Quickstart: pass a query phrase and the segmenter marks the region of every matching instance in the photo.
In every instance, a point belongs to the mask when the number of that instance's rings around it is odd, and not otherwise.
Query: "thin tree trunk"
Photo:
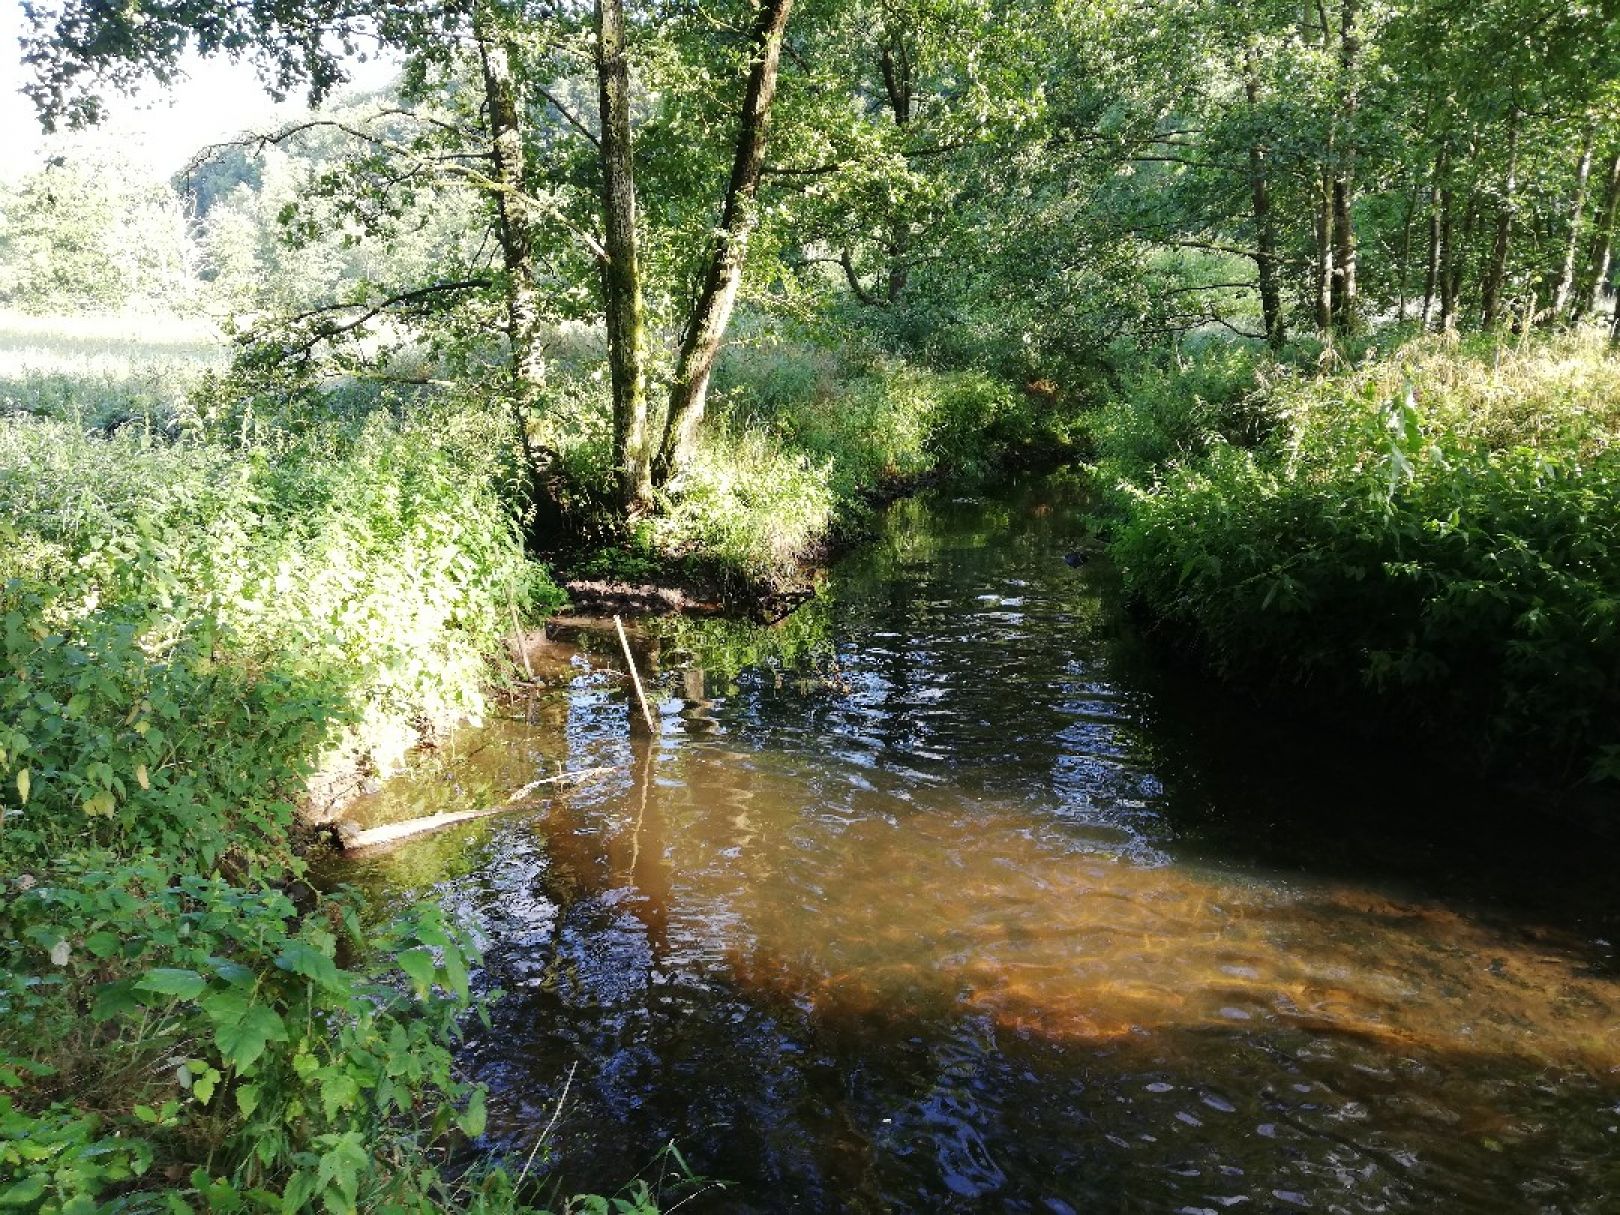
[[[1494,240],[1482,287],[1481,324],[1486,331],[1495,328],[1499,320],[1516,203],[1520,120],[1520,112],[1515,104],[1509,115],[1507,154],[1503,196],[1498,211]]]
[[[1444,142],[1437,156],[1429,193],[1428,224],[1428,251],[1426,265],[1424,295],[1421,317],[1421,329],[1428,330],[1442,265],[1442,225],[1441,210],[1442,198],[1441,183],[1447,171],[1449,145]]]
[[[1454,191],[1448,186],[1441,191],[1440,233],[1440,292],[1441,306],[1439,327],[1442,332],[1453,332],[1456,326],[1459,277],[1455,269],[1461,261],[1455,246],[1454,217],[1453,211]]]
[[[880,66],[891,111],[896,125],[903,132],[911,122],[914,96],[913,62],[902,33],[889,39],[880,56]],[[888,245],[887,304],[895,305],[909,284],[910,266],[908,262],[910,231],[903,217],[895,217],[890,224]]]
[[[1414,221],[1419,208],[1418,187],[1414,184],[1411,194],[1404,199],[1405,207],[1401,239],[1401,251],[1399,257],[1399,274],[1397,320],[1404,324],[1408,310],[1412,232]]]
[[[1286,340],[1283,321],[1276,252],[1277,244],[1269,187],[1268,148],[1257,142],[1250,142],[1249,159],[1252,209],[1256,232],[1256,260],[1264,330],[1269,344],[1275,349],[1281,350]],[[1260,87],[1253,47],[1245,51],[1245,87],[1251,122],[1255,122]]]
[[[1584,133],[1577,170],[1575,190],[1570,209],[1569,234],[1559,275],[1545,319],[1550,323],[1558,323],[1564,318],[1574,289],[1577,258],[1594,151],[1595,128],[1589,124]]]
[[[492,30],[481,7],[475,17],[475,38],[479,51],[488,120],[498,222],[497,227],[503,262],[514,421],[538,505],[541,462],[528,430],[529,415],[544,388],[546,371],[541,333],[541,311],[534,253],[534,236],[529,204],[524,193],[525,151],[522,133],[522,106],[507,47]]]
[[[1609,271],[1617,214],[1620,209],[1620,147],[1610,157],[1603,201],[1594,225],[1587,261],[1577,282],[1571,309],[1571,323],[1578,324],[1596,305],[1597,297]]]
[[[1334,216],[1332,186],[1328,173],[1324,170],[1319,185],[1316,230],[1316,285],[1315,318],[1318,335],[1324,340],[1331,341],[1333,327],[1334,269]]]
[[[1358,18],[1358,0],[1342,0],[1339,55],[1341,94],[1337,145],[1338,153],[1332,189],[1334,232],[1334,286],[1331,311],[1334,324],[1342,333],[1355,327],[1358,308],[1357,253],[1352,214],[1356,149],[1356,123],[1358,100],[1354,79],[1360,47],[1356,26]]]
[[[767,127],[777,81],[783,39],[793,0],[764,0],[752,36],[752,60],[725,203],[705,280],[686,325],[670,392],[668,416],[653,472],[655,484],[665,484],[690,457],[704,412],[712,372],[740,289],[747,240],[756,222],[755,201],[764,161]]]
[[[1477,227],[1481,211],[1481,200],[1477,190],[1471,190],[1460,233],[1456,241],[1455,256],[1449,272],[1452,280],[1452,292],[1453,302],[1459,316],[1469,253]],[[1455,329],[1455,316],[1452,324]]]
[[[652,492],[650,440],[643,346],[644,314],[637,237],[637,212],[632,154],[629,73],[625,50],[625,26],[622,0],[598,0],[596,8],[603,222],[607,257],[602,269],[608,352],[612,390],[614,427],[613,455],[619,506],[628,518],[650,509]]]

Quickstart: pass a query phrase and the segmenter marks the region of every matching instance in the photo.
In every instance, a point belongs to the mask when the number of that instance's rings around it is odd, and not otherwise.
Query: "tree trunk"
[[[1334,250],[1334,216],[1331,180],[1325,170],[1319,183],[1316,230],[1316,287],[1315,318],[1318,335],[1325,341],[1331,341],[1333,324]]]
[[[668,416],[653,472],[655,484],[665,484],[689,458],[704,411],[712,373],[741,284],[747,240],[756,222],[755,202],[763,165],[768,121],[776,87],[784,33],[793,0],[764,0],[752,34],[753,53],[728,189],[705,280],[685,328],[670,392]]]
[[[1423,331],[1428,329],[1442,265],[1442,194],[1441,185],[1447,170],[1449,143],[1443,143],[1437,157],[1429,192],[1428,225],[1428,250],[1426,264],[1424,295],[1420,324]],[[1449,195],[1445,200],[1449,211]]]
[[[1610,294],[1614,302],[1614,311],[1611,324],[1610,343],[1611,351],[1620,352],[1620,269],[1612,259],[1608,271],[1608,281]]]
[[[1256,232],[1256,260],[1264,330],[1269,344],[1275,349],[1281,350],[1286,340],[1283,323],[1276,251],[1277,243],[1269,188],[1268,149],[1258,142],[1250,142],[1249,160],[1252,209]],[[1255,123],[1260,84],[1253,49],[1245,52],[1245,87],[1251,122]]]
[[[1495,328],[1501,316],[1501,306],[1516,203],[1520,115],[1516,105],[1509,114],[1507,157],[1503,195],[1498,211],[1494,240],[1482,287],[1481,324],[1486,331]]]
[[[1356,163],[1356,124],[1358,97],[1354,79],[1360,47],[1356,30],[1359,0],[1342,0],[1339,56],[1340,76],[1340,103],[1337,159],[1332,187],[1334,238],[1334,269],[1331,311],[1334,324],[1342,333],[1351,330],[1357,322],[1358,298],[1356,241],[1352,217],[1354,178]]]
[[[1620,209],[1620,148],[1616,148],[1609,162],[1602,208],[1595,221],[1586,264],[1577,282],[1571,309],[1571,322],[1576,325],[1596,306],[1597,296],[1609,272],[1617,214]]]
[[[1410,264],[1413,225],[1420,205],[1418,187],[1414,184],[1410,195],[1403,199],[1405,204],[1401,238],[1401,250],[1398,261],[1399,269],[1397,320],[1403,324],[1407,316],[1409,298]]]
[[[1595,129],[1589,124],[1584,134],[1578,163],[1575,190],[1570,209],[1569,234],[1560,271],[1545,318],[1550,324],[1562,321],[1569,306],[1574,287],[1577,258],[1594,150]]]
[[[914,96],[914,74],[912,58],[902,35],[891,35],[880,56],[880,66],[891,111],[897,127],[903,132],[911,122]],[[898,302],[909,282],[910,266],[907,260],[910,242],[909,228],[903,216],[895,216],[890,222],[888,243],[887,303],[892,306]]]
[[[1471,190],[1460,233],[1455,242],[1455,255],[1449,270],[1453,303],[1457,310],[1451,327],[1455,330],[1455,316],[1460,314],[1463,284],[1467,267],[1469,254],[1481,211],[1481,200],[1477,190]]]
[[[1440,291],[1441,307],[1439,327],[1442,332],[1449,333],[1455,331],[1457,314],[1457,299],[1460,282],[1456,269],[1461,260],[1456,248],[1453,211],[1454,193],[1449,185],[1441,190],[1440,233]]]
[[[638,254],[636,197],[633,167],[629,77],[625,48],[625,26],[622,0],[597,0],[597,68],[599,91],[601,186],[606,259],[601,269],[613,405],[614,434],[613,455],[619,505],[626,517],[634,517],[650,509],[652,491],[650,442],[643,346],[644,310]]]
[[[544,387],[546,370],[541,335],[541,311],[535,263],[533,224],[523,187],[525,175],[525,151],[522,133],[522,106],[507,47],[490,27],[481,7],[475,17],[474,33],[480,57],[494,173],[498,236],[502,253],[512,389],[512,407],[517,436],[526,461],[536,504],[540,504],[539,483],[542,463],[528,431],[529,415]]]

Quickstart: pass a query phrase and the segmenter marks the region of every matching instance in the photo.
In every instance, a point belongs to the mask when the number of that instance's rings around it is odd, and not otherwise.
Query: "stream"
[[[1371,1212],[1620,1212],[1620,887],[1609,848],[1516,792],[1469,784],[1380,744],[1267,715],[1169,664],[1138,641],[1117,607],[1103,560],[1073,570],[1062,559],[1084,533],[1080,490],[1066,479],[1031,479],[980,498],[926,496],[890,507],[874,540],[834,566],[822,595],[776,627],[688,619],[643,622],[634,643],[659,714],[656,738],[632,733],[623,660],[612,632],[566,627],[540,666],[548,688],[419,760],[355,809],[365,823],[500,804],[514,789],[560,768],[611,771],[536,805],[342,862],[330,876],[368,888],[383,906],[433,899],[476,932],[487,950],[474,986],[505,993],[461,1048],[466,1072],[492,1089],[485,1148],[521,1164],[544,1132],[535,1167],[561,1195],[645,1176],[670,1142],[698,1174],[726,1182],[689,1201],[688,1211]]]

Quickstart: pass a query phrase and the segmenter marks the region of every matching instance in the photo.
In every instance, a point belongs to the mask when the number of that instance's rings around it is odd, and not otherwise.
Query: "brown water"
[[[621,1182],[673,1140],[698,1172],[733,1183],[698,1196],[687,1209],[770,1211],[1620,1211],[1620,983],[1612,941],[1620,927],[1612,855],[1532,802],[1459,785],[1372,745],[1271,721],[1153,664],[1107,608],[1106,573],[1066,567],[1081,515],[1063,483],[1038,480],[992,500],[900,503],[876,544],[839,564],[823,597],[777,630],[670,622],[637,638],[662,707],[657,740],[634,739],[612,639],[585,631],[555,688],[392,782],[365,812],[375,818],[492,804],[542,771],[609,765],[613,774],[541,806],[442,834],[345,867],[342,874],[397,899],[437,899],[478,930],[488,949],[479,984],[506,992],[463,1051],[468,1070],[494,1091],[488,1149],[522,1156],[549,1125],[543,1168],[561,1191]]]

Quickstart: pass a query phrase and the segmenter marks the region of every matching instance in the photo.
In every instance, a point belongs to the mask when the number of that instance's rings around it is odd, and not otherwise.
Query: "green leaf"
[[[259,1105],[261,1097],[259,1086],[254,1084],[243,1084],[236,1089],[235,1096],[238,1109],[243,1117],[250,1117]]]
[[[18,771],[16,778],[16,785],[21,805],[27,805],[31,788],[31,771],[27,768],[23,768]]]
[[[343,976],[331,958],[303,941],[295,940],[288,942],[275,961],[278,968],[311,979],[324,988],[335,991],[345,991]]]
[[[268,1006],[256,1004],[247,1008],[237,1022],[221,1026],[216,1033],[216,1041],[224,1059],[240,1072],[244,1072],[252,1066],[263,1053],[269,1041],[284,1042],[288,1040],[287,1030],[281,1016]]]
[[[146,973],[135,985],[141,991],[184,999],[196,999],[207,986],[203,976],[192,970],[171,968],[157,968]]]
[[[476,1138],[483,1133],[487,1120],[486,1100],[487,1090],[481,1085],[474,1089],[465,1111],[460,1117],[460,1125],[463,1132],[471,1138]]]
[[[436,970],[436,966],[430,950],[420,947],[403,952],[396,959],[401,968],[411,980],[414,990],[419,997],[425,997],[432,986]]]
[[[206,1104],[211,1100],[221,1076],[217,1069],[210,1067],[205,1070],[202,1075],[196,1078],[192,1087],[193,1094],[201,1103]]]
[[[235,989],[211,991],[199,1000],[199,1005],[217,1029],[236,1025],[245,1014],[251,1002],[250,993]]]
[[[208,961],[215,974],[228,983],[239,986],[251,985],[255,973],[249,968],[239,963],[226,959],[210,957]]]
[[[469,998],[468,976],[465,961],[461,951],[452,941],[444,946],[444,967],[447,984],[459,1000],[466,1002]]]
[[[305,1169],[295,1174],[290,1178],[283,1191],[282,1200],[282,1215],[293,1215],[306,1209],[309,1199],[313,1197],[319,1184],[315,1171]]]
[[[340,1110],[350,1108],[359,1094],[359,1087],[356,1081],[347,1071],[333,1070],[327,1072],[322,1078],[320,1090],[322,1101],[328,1120],[335,1119]]]
[[[31,1205],[43,1195],[45,1190],[45,1180],[38,1176],[31,1176],[0,1191],[0,1208],[18,1208]]]
[[[99,986],[91,1012],[91,1017],[98,1022],[105,1021],[140,1010],[141,1005],[135,993],[136,985],[133,980],[121,980]]]

